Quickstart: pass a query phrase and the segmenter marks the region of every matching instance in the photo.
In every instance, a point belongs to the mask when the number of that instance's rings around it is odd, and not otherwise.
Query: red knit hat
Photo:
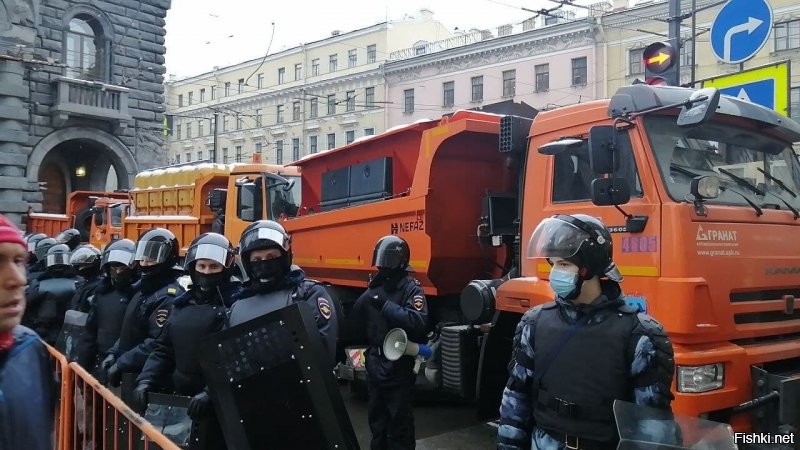
[[[26,244],[17,226],[0,213],[0,243],[16,243],[22,246],[27,250]]]

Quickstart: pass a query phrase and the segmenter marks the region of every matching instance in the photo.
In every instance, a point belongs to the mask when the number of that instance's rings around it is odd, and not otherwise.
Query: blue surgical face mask
[[[578,279],[578,274],[571,272],[555,268],[552,268],[549,277],[550,286],[559,297],[566,298],[576,290]]]

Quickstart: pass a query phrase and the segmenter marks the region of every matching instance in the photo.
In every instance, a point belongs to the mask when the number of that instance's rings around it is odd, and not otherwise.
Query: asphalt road
[[[415,397],[415,425],[418,450],[456,450],[489,449],[494,448],[495,444],[496,429],[475,419],[475,406],[458,402],[432,398],[422,398],[418,393]],[[360,445],[361,449],[368,449],[371,436],[367,419],[367,401],[352,395],[348,386],[344,385],[340,387],[343,398]]]

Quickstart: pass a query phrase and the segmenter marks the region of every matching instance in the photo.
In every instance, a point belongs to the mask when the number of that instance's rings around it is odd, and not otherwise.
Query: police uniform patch
[[[320,313],[326,320],[330,319],[332,312],[330,305],[328,300],[322,297],[319,297],[317,303],[318,301],[318,308]]]
[[[417,311],[421,311],[423,309],[424,305],[424,297],[419,295],[414,297],[413,298],[412,305]]]
[[[177,293],[177,289],[175,288],[168,288],[167,291],[167,293],[171,295],[175,295]]]
[[[167,320],[169,314],[169,310],[167,309],[160,309],[156,311],[156,323],[159,327],[163,327]]]

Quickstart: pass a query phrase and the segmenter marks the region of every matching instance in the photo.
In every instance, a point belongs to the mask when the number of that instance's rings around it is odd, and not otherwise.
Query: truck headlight
[[[712,364],[699,366],[677,366],[677,388],[679,392],[694,393],[699,393],[706,392],[722,388],[724,384],[724,363],[716,363]]]

